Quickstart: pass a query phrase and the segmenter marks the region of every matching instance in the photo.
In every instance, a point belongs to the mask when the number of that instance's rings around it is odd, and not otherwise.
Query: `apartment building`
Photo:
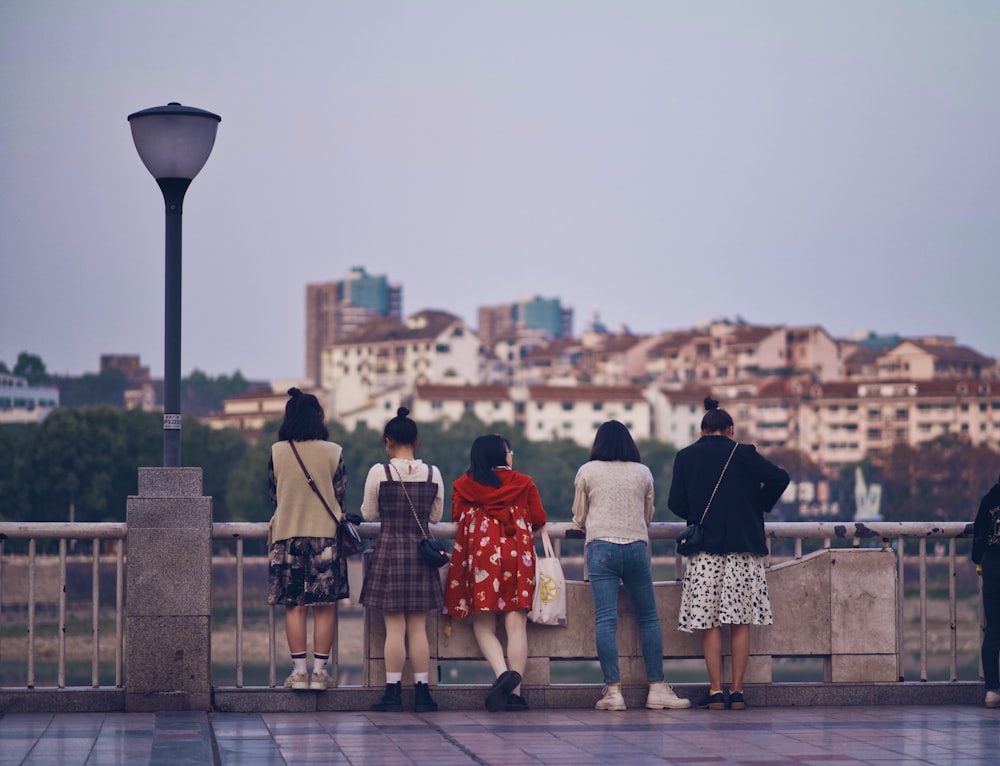
[[[946,434],[959,434],[974,444],[983,444],[1000,450],[1000,386],[997,382],[978,379],[833,381],[821,382],[805,378],[762,382],[754,391],[742,390],[732,399],[716,394],[737,422],[741,438],[756,444],[762,449],[778,447],[800,450],[821,466],[831,468],[884,454],[897,444],[918,445]]]
[[[478,322],[477,333],[485,349],[491,349],[498,340],[517,336],[524,331],[540,331],[549,339],[570,337],[572,333],[573,312],[572,308],[564,308],[558,298],[545,298],[537,296],[524,297],[515,302],[491,306],[483,306],[478,309]]]
[[[904,340],[894,347],[879,355],[876,365],[877,376],[881,378],[904,378],[914,380],[928,380],[944,378],[978,378],[984,375],[992,376],[994,368],[992,360],[967,347],[958,345],[953,338],[922,338]]]
[[[524,407],[523,402],[515,401],[513,390],[506,385],[456,385],[418,384],[414,387],[412,402],[412,417],[418,422],[438,422],[446,425],[457,421],[467,414],[471,414],[485,424],[496,422],[512,423],[520,422]]]
[[[41,422],[53,409],[59,406],[60,396],[58,387],[48,386],[33,386],[23,377],[0,373],[0,424],[27,423]]]
[[[618,420],[627,426],[635,440],[649,439],[652,435],[652,406],[645,397],[642,386],[636,385],[605,386],[588,384],[568,385],[548,385],[536,384],[527,386],[527,394],[524,404],[524,427],[527,438],[533,441],[543,441],[558,438],[568,438],[583,446],[591,446],[597,429],[606,420]]]
[[[387,317],[400,322],[402,317],[402,287],[390,284],[386,275],[369,275],[364,268],[354,267],[343,280],[306,285],[306,377],[315,384],[320,382],[322,353],[325,349],[348,338],[374,317]]]
[[[405,324],[386,317],[376,317],[364,325],[346,341],[336,343],[323,351],[321,369],[321,388],[329,393],[330,415],[337,416],[369,408],[374,398],[384,391],[400,389],[410,392],[416,384],[443,383],[454,385],[466,385],[480,383],[480,341],[460,318],[443,311],[426,310],[410,316]]]
[[[251,443],[256,443],[261,437],[265,424],[269,421],[283,418],[286,404],[288,400],[287,387],[283,388],[274,386],[267,388],[253,388],[243,393],[224,400],[222,412],[200,417],[201,422],[214,429],[234,428],[240,431],[244,438]],[[320,396],[321,392],[310,392]]]

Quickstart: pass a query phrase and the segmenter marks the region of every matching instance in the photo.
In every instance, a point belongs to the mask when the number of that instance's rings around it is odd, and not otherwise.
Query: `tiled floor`
[[[577,710],[534,711],[514,714],[459,711],[419,715],[411,713],[209,714],[196,712],[145,714],[8,714],[0,719],[0,766],[19,764],[129,764],[222,764],[228,766],[327,764],[431,764],[441,766],[464,764],[541,764],[577,766],[596,764],[750,764],[765,765],[934,764],[948,765],[1000,763],[1000,711],[968,706],[937,707],[864,707],[757,708],[744,711],[649,711],[601,712]]]

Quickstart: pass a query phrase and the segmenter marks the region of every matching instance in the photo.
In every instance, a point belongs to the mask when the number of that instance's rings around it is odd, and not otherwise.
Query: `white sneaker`
[[[284,688],[298,690],[306,690],[310,688],[308,673],[300,672],[294,672],[287,677],[284,683]]]
[[[1000,708],[1000,692],[991,690],[988,690],[986,694],[984,703],[986,708]]]
[[[689,699],[678,697],[669,685],[664,682],[653,682],[649,684],[649,690],[645,707],[651,709],[682,709],[689,708],[691,704]]]
[[[602,691],[603,695],[601,699],[595,705],[595,710],[602,710],[623,711],[627,709],[621,691],[621,683],[616,683],[604,686]]]
[[[324,670],[318,672],[314,672],[311,677],[309,688],[312,690],[324,691],[332,687],[332,680],[329,674]]]

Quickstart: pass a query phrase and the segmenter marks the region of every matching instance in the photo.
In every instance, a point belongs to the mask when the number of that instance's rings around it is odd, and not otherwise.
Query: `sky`
[[[345,1],[177,0],[169,4],[98,0],[2,0],[0,17],[0,360],[12,367],[23,350],[40,356],[52,374],[97,372],[101,353],[138,354],[156,377],[163,374],[164,211],[161,193],[137,156],[126,119],[131,112],[175,101],[222,116],[213,153],[187,193],[184,206],[182,370],[281,380],[305,375],[305,285],[341,279],[356,265],[403,286],[403,314],[443,308],[476,325],[478,308],[539,294],[573,308],[577,334],[598,314],[607,327],[645,333],[686,328],[706,320],[737,317],[756,324],[819,325],[838,338],[856,331],[949,336],[985,354],[1000,357],[996,302],[1000,241],[1000,3],[990,0],[760,0],[754,3],[673,0]]]

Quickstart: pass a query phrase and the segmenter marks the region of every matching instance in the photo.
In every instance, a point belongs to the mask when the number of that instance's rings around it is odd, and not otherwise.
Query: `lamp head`
[[[205,164],[213,148],[220,116],[207,111],[172,102],[164,106],[154,107],[130,114],[128,118],[134,143],[143,163],[156,180],[169,179],[181,179],[192,180]]]

